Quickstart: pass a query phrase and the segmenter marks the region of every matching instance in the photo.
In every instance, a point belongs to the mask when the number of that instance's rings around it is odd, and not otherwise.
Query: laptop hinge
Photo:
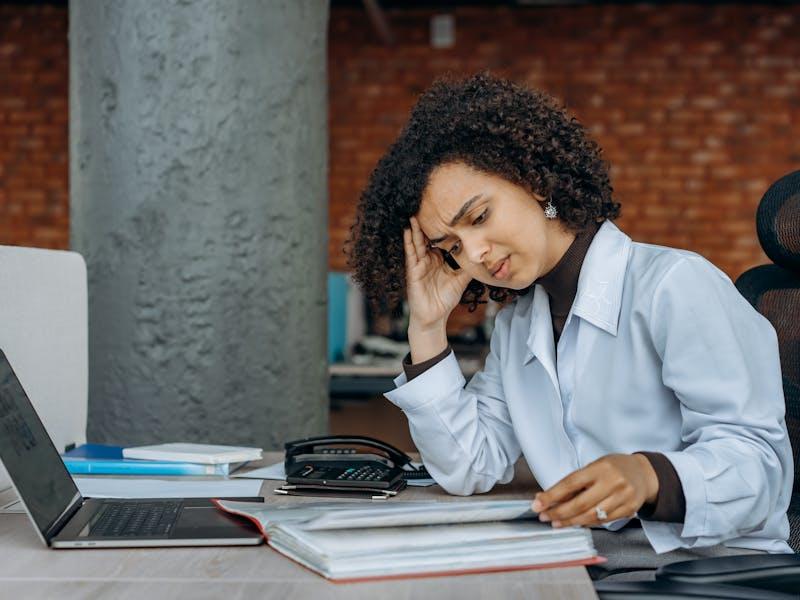
[[[56,536],[67,523],[83,505],[84,501],[82,495],[78,492],[69,505],[53,523],[44,534],[45,539],[49,545],[51,540]]]

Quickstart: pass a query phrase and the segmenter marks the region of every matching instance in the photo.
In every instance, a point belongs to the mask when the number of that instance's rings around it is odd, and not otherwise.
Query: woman
[[[787,436],[776,335],[769,323],[749,306],[722,272],[695,253],[633,242],[611,222],[620,214],[599,149],[582,128],[546,95],[482,74],[463,81],[439,81],[419,99],[404,130],[375,168],[360,201],[349,250],[355,277],[378,307],[389,308],[408,295],[410,357],[388,398],[408,415],[411,433],[429,471],[446,490],[457,495],[484,492],[513,478],[513,465],[522,453],[543,490],[533,500],[533,509],[554,526],[605,526],[594,539],[612,566],[653,565],[689,557],[759,551],[789,552],[787,510],[793,477],[792,453]],[[498,313],[485,367],[466,385],[445,336],[446,319],[459,302],[476,306],[486,295],[507,305]]]

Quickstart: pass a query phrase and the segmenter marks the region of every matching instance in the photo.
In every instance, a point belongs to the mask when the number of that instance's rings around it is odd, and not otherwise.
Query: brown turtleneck
[[[590,244],[601,224],[593,223],[577,234],[574,240],[562,257],[552,270],[534,282],[540,284],[548,294],[555,343],[558,342],[576,295],[581,268]]]
[[[578,233],[570,246],[554,268],[536,281],[548,294],[555,343],[558,342],[576,295],[581,268],[590,245],[601,224],[597,223]],[[659,490],[656,501],[652,504],[646,504],[637,512],[640,518],[648,520],[670,522],[683,522],[685,518],[685,497],[681,482],[673,465],[663,454],[654,452],[638,452],[647,458],[656,473],[659,484]],[[410,353],[404,358],[403,365],[407,380],[415,378],[448,356],[452,349],[448,346],[442,353],[421,363],[411,364]]]

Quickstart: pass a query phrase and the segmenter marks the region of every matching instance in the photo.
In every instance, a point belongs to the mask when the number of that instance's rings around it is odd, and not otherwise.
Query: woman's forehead
[[[449,163],[438,167],[431,173],[423,195],[423,200],[427,196],[439,201],[448,199],[468,193],[476,188],[490,185],[495,177],[476,170],[462,163]]]
[[[481,200],[485,198],[483,193],[460,192],[438,196],[433,195],[423,198],[417,217],[424,234],[434,243],[446,238],[450,232],[464,222],[466,216],[470,213],[472,209],[481,204]],[[463,194],[467,194],[466,200]]]
[[[486,194],[492,187],[492,177],[476,171],[462,164],[452,164],[437,168],[432,174],[422,196],[418,216],[420,220],[433,221],[440,220],[444,223],[449,223],[458,213],[466,202],[478,195]]]
[[[441,224],[449,223],[458,212],[465,202],[477,194],[465,190],[454,190],[449,193],[424,195],[417,216],[422,221]]]

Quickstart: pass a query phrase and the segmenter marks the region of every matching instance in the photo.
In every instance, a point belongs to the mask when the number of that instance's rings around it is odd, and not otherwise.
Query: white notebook
[[[203,444],[183,443],[166,443],[162,444],[123,448],[123,457],[133,459],[156,460],[210,464],[220,464],[258,460],[262,458],[262,450],[258,448]]]

